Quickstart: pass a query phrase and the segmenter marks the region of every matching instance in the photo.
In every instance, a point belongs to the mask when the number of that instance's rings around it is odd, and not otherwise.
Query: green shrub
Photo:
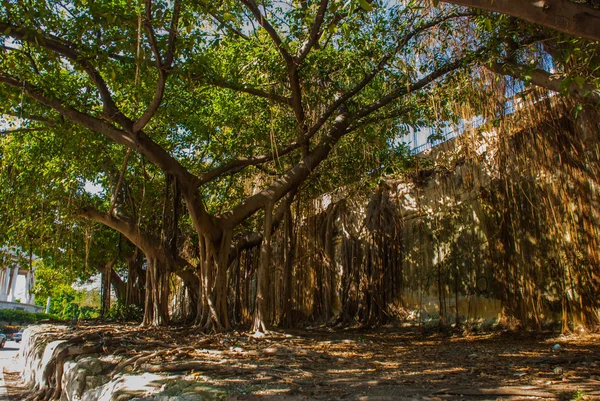
[[[110,309],[107,314],[106,318],[110,320],[123,321],[141,321],[143,317],[143,310],[139,307],[135,305],[125,305],[117,301]]]
[[[99,317],[99,312],[97,308],[90,307],[88,306],[82,306],[80,307],[79,308],[79,319],[95,319]]]
[[[19,323],[21,324],[34,323],[44,319],[50,319],[54,316],[43,313],[36,313],[18,310],[12,310],[4,309],[0,311],[0,321],[4,321],[10,323]]]

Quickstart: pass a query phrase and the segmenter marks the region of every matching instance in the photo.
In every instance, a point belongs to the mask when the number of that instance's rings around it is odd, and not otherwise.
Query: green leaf
[[[573,77],[573,82],[576,84],[579,89],[583,89],[583,87],[586,81],[584,77],[579,76],[574,78]]]
[[[491,31],[492,29],[492,24],[491,19],[487,18],[485,20],[485,25],[487,30]]]
[[[568,77],[567,77],[560,83],[559,88],[561,93],[565,93],[567,92],[569,87],[573,81],[572,78]]]
[[[360,7],[365,11],[369,12],[373,10],[373,5],[371,4],[366,0],[359,0]]]

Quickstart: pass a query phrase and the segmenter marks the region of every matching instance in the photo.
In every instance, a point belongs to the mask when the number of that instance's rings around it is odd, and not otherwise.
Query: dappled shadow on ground
[[[467,397],[471,399],[576,399],[600,399],[600,335],[572,336],[558,336],[554,334],[532,334],[496,333],[472,335],[447,335],[415,329],[381,330],[369,332],[354,332],[298,331],[274,332],[263,338],[255,338],[247,334],[205,336],[183,329],[174,338],[189,350],[183,358],[181,354],[159,354],[125,370],[181,372],[185,380],[205,385],[238,400],[249,400],[258,398],[297,399],[455,399]],[[155,336],[146,331],[147,338]],[[163,331],[161,341],[167,340]]]

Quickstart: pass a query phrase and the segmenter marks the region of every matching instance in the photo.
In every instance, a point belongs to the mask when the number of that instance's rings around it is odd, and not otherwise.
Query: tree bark
[[[588,6],[567,0],[441,0],[444,2],[506,14],[534,23],[542,25],[564,33],[597,41],[600,40],[600,11]]]
[[[282,317],[281,322],[284,327],[292,327],[293,323],[292,310],[292,288],[293,270],[294,254],[296,239],[294,230],[292,214],[288,204],[284,219],[285,232],[284,241],[285,262],[283,276],[283,294]]]
[[[144,314],[142,326],[164,326],[170,323],[168,305],[170,292],[169,289],[169,268],[159,261],[159,257],[154,255],[147,256],[146,283],[146,289]]]
[[[268,203],[265,209],[264,226],[264,239],[262,243],[260,261],[257,274],[257,286],[255,306],[254,319],[252,330],[256,332],[267,332],[266,321],[268,314],[267,306],[268,282],[268,278],[271,255],[271,237],[272,229],[273,203]]]
[[[118,259],[115,257],[107,262],[103,267],[101,271],[101,293],[102,297],[101,302],[101,317],[105,317],[110,309],[110,304],[111,282],[113,270],[112,268]]]
[[[200,264],[199,268],[200,280],[200,295],[198,299],[198,318],[196,323],[206,331],[220,331],[229,330],[230,326],[227,304],[227,269],[229,265],[229,254],[232,235],[230,231],[225,231],[222,236],[219,244],[215,244],[208,235],[199,235]]]
[[[125,305],[136,305],[143,308],[143,302],[141,301],[145,299],[144,287],[145,289],[145,279],[143,274],[141,257],[139,257],[139,248],[136,247],[132,255],[131,255],[126,258],[128,267],[128,275],[127,284],[125,290]]]

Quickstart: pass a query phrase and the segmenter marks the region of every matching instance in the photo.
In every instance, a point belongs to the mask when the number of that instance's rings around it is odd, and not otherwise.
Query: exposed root
[[[68,358],[76,357],[76,356],[99,353],[103,351],[103,345],[84,345],[76,346],[70,341],[61,344],[57,347],[51,360],[44,370],[43,375],[44,388],[38,392],[27,398],[27,400],[36,401],[42,401],[59,400],[62,392],[62,381],[64,364]]]
[[[200,347],[207,345],[215,340],[212,336],[203,338],[196,331],[187,329],[149,328],[141,329],[136,326],[127,327],[109,326],[102,325],[77,327],[65,333],[61,333],[65,342],[57,346],[50,361],[46,366],[42,375],[43,388],[29,395],[27,401],[47,401],[60,399],[63,391],[63,371],[65,362],[78,356],[89,354],[125,354],[125,359],[116,364],[105,368],[102,374],[116,375],[129,367],[134,370],[165,364],[166,366],[177,365],[179,362],[197,358],[197,352]],[[60,339],[55,335],[52,340]],[[182,330],[188,334],[182,336]],[[155,367],[150,371],[157,371]]]
[[[225,369],[220,365],[216,365],[204,362],[192,361],[185,362],[177,363],[172,363],[156,365],[146,364],[141,366],[141,369],[146,372],[154,373],[165,372],[172,372],[195,371],[204,371],[215,370],[222,371]]]
[[[115,366],[113,370],[114,374],[116,374],[122,371],[128,366],[134,363],[139,359],[145,355],[144,353],[140,353],[138,354],[133,356],[127,359],[122,361]]]

